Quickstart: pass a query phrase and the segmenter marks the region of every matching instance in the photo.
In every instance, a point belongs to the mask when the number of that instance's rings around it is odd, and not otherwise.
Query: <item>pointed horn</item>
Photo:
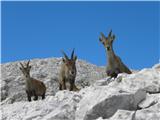
[[[20,62],[21,67],[24,68],[23,64]]]
[[[30,60],[29,60],[26,65],[28,68],[29,66]]]
[[[74,48],[71,55],[71,59],[73,59],[74,55],[74,50],[75,50]]]
[[[69,60],[68,56],[66,54],[62,49],[61,51],[62,53],[67,60]]]
[[[109,33],[108,37],[111,37],[112,32],[112,28]]]

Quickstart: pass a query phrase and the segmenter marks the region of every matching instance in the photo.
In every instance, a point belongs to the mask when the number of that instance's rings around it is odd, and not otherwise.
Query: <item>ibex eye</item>
[[[74,71],[70,72],[73,74],[74,74]]]
[[[110,50],[110,47],[107,47],[107,50]]]

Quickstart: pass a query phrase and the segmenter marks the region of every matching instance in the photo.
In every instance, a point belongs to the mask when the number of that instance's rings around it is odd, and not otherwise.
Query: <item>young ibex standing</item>
[[[25,66],[21,63],[19,64],[21,65],[20,69],[22,72],[26,81],[26,91],[28,99],[28,101],[31,101],[31,97],[34,96],[34,100],[38,100],[38,96],[42,96],[42,99],[46,98],[45,97],[46,87],[44,83],[31,77],[30,76],[30,72],[31,66],[29,64],[30,61],[29,60]]]
[[[106,69],[107,75],[115,78],[116,76],[117,78],[118,73],[126,73],[131,74],[131,72],[127,67],[121,60],[117,55],[116,57],[116,53],[115,55],[113,48],[113,45],[112,45],[115,38],[115,35],[112,35],[112,29],[109,33],[108,37],[104,37],[106,36],[102,33],[101,32],[101,37],[99,39],[100,41],[104,46],[106,50],[108,58],[108,64]]]
[[[62,58],[62,62],[63,62],[61,66],[61,68],[59,76],[59,90],[64,90],[68,88],[70,91],[76,91],[80,90],[76,87],[75,82],[76,75],[77,71],[76,68],[76,64],[77,56],[74,55],[74,50],[73,50],[71,55],[71,59],[69,59],[67,55],[62,51],[62,53],[64,56],[64,58]]]

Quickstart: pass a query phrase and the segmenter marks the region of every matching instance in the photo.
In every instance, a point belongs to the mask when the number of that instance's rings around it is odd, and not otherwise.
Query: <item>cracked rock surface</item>
[[[139,71],[133,72],[133,74],[119,74],[116,79],[111,79],[105,75],[105,67],[100,67],[86,62],[82,60],[78,60],[76,65],[78,73],[76,79],[76,85],[82,89],[78,92],[72,92],[67,90],[61,91],[58,90],[58,75],[59,69],[61,62],[61,58],[48,58],[46,59],[35,59],[31,60],[32,69],[31,70],[31,76],[38,79],[43,81],[46,84],[47,88],[46,98],[43,100],[28,102],[25,91],[25,81],[22,76],[21,72],[18,67],[20,62],[15,62],[3,64],[1,66],[1,112],[2,120],[68,120],[132,120],[160,120],[160,64],[155,65],[151,68],[145,68]]]

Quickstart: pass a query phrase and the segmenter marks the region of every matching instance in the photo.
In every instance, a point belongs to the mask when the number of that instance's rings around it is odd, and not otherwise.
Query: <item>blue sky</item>
[[[79,59],[83,59],[89,62],[100,66],[105,65],[107,61],[106,56],[105,50],[103,46],[99,41],[100,31],[107,35],[111,28],[116,36],[116,39],[113,44],[114,49],[117,55],[121,57],[122,61],[132,69],[140,69],[146,67],[150,67],[157,63],[160,55],[159,50],[159,30],[160,26],[159,21],[159,15],[160,17],[159,9],[160,3],[156,2],[2,2],[2,63],[14,61],[38,58],[59,57],[63,56],[60,51],[63,50],[70,54],[71,50],[75,47],[75,51]]]

